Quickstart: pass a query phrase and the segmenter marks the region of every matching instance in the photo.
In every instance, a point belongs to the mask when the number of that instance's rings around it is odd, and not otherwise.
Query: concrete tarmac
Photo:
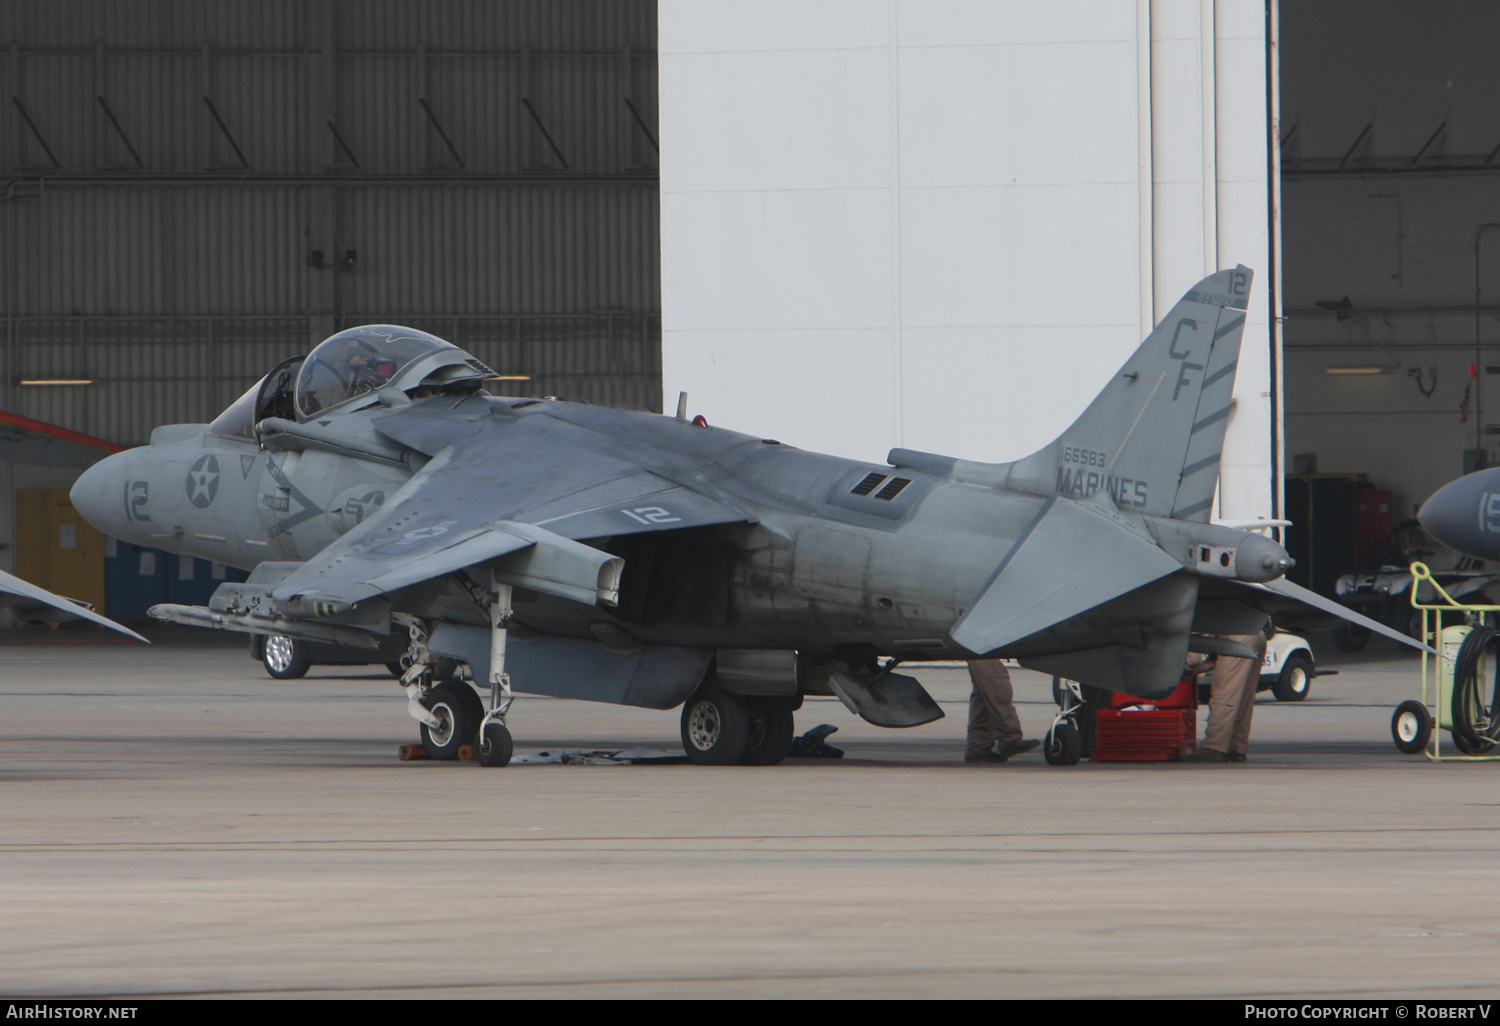
[[[158,644],[110,643],[92,629],[0,635],[0,992],[6,995],[518,997],[1293,997],[1301,999],[1493,997],[1500,988],[1500,926],[1487,903],[1500,879],[1500,764],[1435,764],[1396,751],[1388,728],[1393,705],[1417,692],[1417,660],[1378,640],[1355,658],[1314,643],[1341,676],[1317,679],[1306,703],[1257,702],[1251,761],[1243,765],[1101,764],[1049,768],[1038,751],[998,768],[961,764],[968,684],[961,669],[917,670],[948,718],[907,732],[870,728],[832,700],[808,700],[797,728],[834,723],[845,760],[791,760],[776,768],[534,765],[487,771],[471,763],[399,763],[397,745],[417,739],[400,691],[378,667],[317,668],[303,681],[269,680],[238,637],[174,628],[152,632]],[[510,716],[518,751],[678,746],[678,714],[521,696]],[[1022,722],[1037,736],[1052,722],[1046,677],[1015,673]]]

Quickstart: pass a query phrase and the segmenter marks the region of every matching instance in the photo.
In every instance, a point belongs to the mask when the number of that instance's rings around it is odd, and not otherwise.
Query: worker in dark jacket
[[[984,660],[970,660],[967,664],[972,685],[970,701],[965,762],[973,764],[1003,764],[1013,757],[1038,748],[1040,741],[1025,738],[1013,701],[1013,688],[1007,668],[1000,659]]]

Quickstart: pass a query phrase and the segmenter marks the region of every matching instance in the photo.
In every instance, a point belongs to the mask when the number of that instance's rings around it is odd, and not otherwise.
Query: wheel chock
[[[475,745],[461,745],[458,750],[458,760],[463,761],[476,761]]]
[[[399,759],[402,761],[423,761],[429,758],[427,751],[423,745],[419,744],[401,744],[398,750]]]

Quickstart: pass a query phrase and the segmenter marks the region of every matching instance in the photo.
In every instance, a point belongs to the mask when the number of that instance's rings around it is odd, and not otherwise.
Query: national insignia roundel
[[[186,491],[192,505],[198,508],[206,508],[213,502],[217,494],[220,478],[220,467],[215,455],[206,454],[199,457],[192,465],[186,479]]]

